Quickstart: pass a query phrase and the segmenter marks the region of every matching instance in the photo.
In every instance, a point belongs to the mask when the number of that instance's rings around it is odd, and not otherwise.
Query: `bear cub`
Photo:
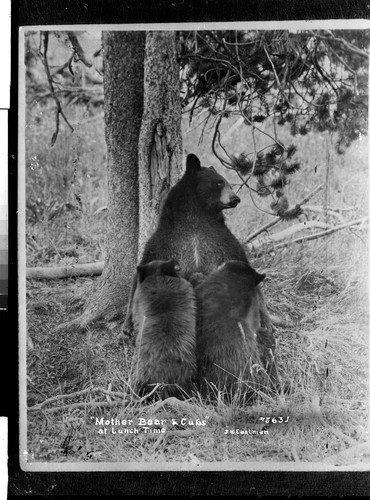
[[[167,261],[156,260],[137,267],[137,282],[133,302],[133,320],[136,337],[136,346],[137,362],[134,374],[134,384],[141,396],[152,391],[156,384],[161,384],[157,392],[163,399],[172,396],[183,398],[190,394],[191,387],[196,374],[196,358],[195,354],[196,340],[196,307],[194,290],[190,283],[179,276],[179,266],[175,260],[171,259]]]
[[[257,272],[245,261],[227,261],[207,277],[196,289],[198,314],[197,315],[197,352],[198,378],[201,394],[205,397],[214,395],[216,389],[226,392],[226,398],[231,396],[239,389],[249,399],[257,389],[268,386],[268,376],[264,369],[257,335],[261,325],[258,285],[266,276]]]

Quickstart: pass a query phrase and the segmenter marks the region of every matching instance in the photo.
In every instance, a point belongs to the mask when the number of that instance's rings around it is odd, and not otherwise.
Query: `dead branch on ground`
[[[119,401],[109,402],[105,401],[99,402],[94,401],[84,402],[73,403],[60,406],[41,410],[49,413],[54,413],[59,411],[68,410],[79,408],[85,408],[89,407],[90,408],[111,407],[118,406],[118,405],[122,406],[125,401]],[[38,408],[32,407],[27,410],[30,411],[37,411],[42,409]]]
[[[26,269],[26,279],[60,279],[73,277],[80,276],[78,277],[87,276],[99,275],[102,273],[104,266],[104,261],[99,261],[99,262],[84,264],[77,264],[72,266],[54,267],[35,267]]]
[[[293,235],[303,230],[316,228],[321,229],[325,229],[332,228],[325,223],[318,221],[308,221],[292,225],[288,228],[276,233],[269,235],[263,237],[251,243],[247,244],[247,249],[255,251],[269,243],[273,243],[279,241],[290,238]],[[286,243],[290,244],[291,240]]]
[[[247,237],[246,242],[247,244],[254,239],[260,234],[275,225],[284,219],[280,216],[276,216],[278,217],[272,221],[271,221],[255,231]],[[320,184],[302,200],[293,207],[294,208],[289,209],[289,212],[298,212],[302,207],[305,204],[319,192],[323,189],[323,184]]]
[[[122,404],[123,400],[127,397],[127,394],[120,392],[108,390],[101,387],[89,387],[89,388],[78,391],[68,394],[57,395],[47,399],[40,403],[28,408],[28,411],[35,411],[44,410],[49,412],[53,412],[65,409],[81,407],[88,406],[113,406],[118,403]],[[116,398],[116,397],[120,398],[120,402],[112,401],[98,402],[94,401],[73,403],[55,407],[45,409],[46,406],[53,402],[58,401],[62,399],[67,399],[81,396],[87,394],[95,393],[99,392],[108,396]]]
[[[364,224],[368,220],[368,216],[363,218],[359,219],[337,226],[332,227],[325,231],[311,235],[306,236],[290,241],[281,243],[275,246],[275,248],[281,248],[296,243],[300,243],[306,241],[317,239],[331,234],[337,231],[356,225]]]
[[[346,222],[345,220],[339,211],[331,209],[327,207],[318,207],[310,205],[302,205],[301,208],[304,212],[311,212],[334,216],[335,217],[339,219],[342,224]]]

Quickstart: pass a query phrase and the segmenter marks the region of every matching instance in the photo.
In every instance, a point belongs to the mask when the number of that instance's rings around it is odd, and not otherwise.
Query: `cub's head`
[[[266,276],[266,274],[259,274],[256,270],[252,268],[248,262],[244,261],[231,260],[226,262],[222,264],[218,267],[217,271],[225,275],[229,275],[231,279],[231,277],[238,277],[239,279],[250,287],[256,287]]]
[[[256,288],[266,276],[265,274],[260,274],[250,266],[247,262],[241,261],[228,261],[220,266],[216,272],[217,278],[225,287],[224,289],[228,296],[229,302],[232,306],[233,315],[242,317],[247,314],[249,310],[255,302],[258,296]]]
[[[217,173],[214,167],[202,167],[197,156],[193,154],[188,154],[186,162],[186,171],[185,175],[192,183],[198,199],[208,210],[215,212],[219,212],[225,209],[234,208],[240,202],[240,198],[234,193],[230,185],[224,177]]]
[[[137,278],[139,283],[143,282],[148,276],[163,276],[178,277],[180,269],[178,262],[172,259],[166,261],[162,260],[154,260],[146,264],[137,266]]]

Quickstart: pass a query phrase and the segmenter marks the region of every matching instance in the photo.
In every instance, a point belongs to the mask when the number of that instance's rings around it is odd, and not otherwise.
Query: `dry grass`
[[[240,396],[228,405],[221,394],[216,404],[209,405],[196,394],[187,402],[166,401],[149,403],[141,400],[130,391],[130,374],[133,369],[133,340],[120,338],[120,324],[98,322],[82,333],[69,330],[56,332],[56,326],[81,313],[81,296],[88,297],[92,279],[27,282],[27,325],[35,347],[27,355],[28,407],[32,407],[54,396],[73,393],[93,387],[102,389],[52,401],[41,409],[28,411],[28,453],[31,461],[70,462],[170,463],[261,462],[321,462],[325,460],[345,464],[369,460],[367,448],[357,453],[350,451],[368,440],[368,378],[368,244],[365,229],[351,228],[324,238],[281,249],[268,248],[262,255],[251,257],[254,267],[267,273],[263,288],[271,312],[289,321],[294,326],[276,330],[278,345],[277,356],[283,379],[292,388],[289,393],[271,396],[261,394],[253,404],[246,406]],[[100,260],[103,254],[104,214],[92,215],[101,202],[97,199],[80,210],[64,210],[50,219],[46,208],[38,221],[27,224],[27,265],[57,265]],[[367,153],[355,146],[344,158],[329,157],[330,176],[324,193],[315,202],[320,206],[355,207],[348,217],[357,218],[367,214]],[[301,175],[290,188],[293,202],[297,201],[327,176],[327,143],[308,136],[300,151],[305,159]],[[249,233],[270,219],[256,209],[247,195],[239,208],[228,216],[228,224],[241,240]],[[138,434],[113,434],[111,425],[95,425],[101,417],[134,420],[129,427],[141,429]],[[138,424],[140,418],[165,420],[165,434],[147,433]],[[101,172],[104,152],[94,158],[93,165],[86,165],[90,157],[87,152],[80,172]],[[93,199],[93,186],[81,182],[80,192],[86,200]],[[203,164],[214,164],[207,145],[201,145]],[[289,418],[287,423],[267,423],[261,419],[266,416]],[[35,156],[39,142],[30,141],[28,155]],[[226,430],[249,430],[250,434],[226,434]],[[93,145],[97,140],[90,129],[84,132]],[[185,419],[184,425],[172,426],[172,420]],[[184,143],[193,145],[192,136],[187,134]],[[70,406],[55,412],[49,410],[64,405]],[[66,161],[71,167],[74,157],[72,153]],[[319,165],[316,176],[311,175],[315,164]],[[99,429],[106,427],[107,435],[99,435]],[[198,419],[206,425],[189,425]],[[251,433],[266,430],[267,434]]]
[[[291,384],[291,393],[273,397],[261,395],[253,406],[244,406],[240,398],[227,405],[221,395],[216,405],[209,405],[198,396],[186,403],[148,404],[139,401],[128,389],[132,367],[133,345],[131,340],[119,343],[119,325],[94,325],[84,333],[63,332],[56,335],[53,327],[75,312],[69,306],[81,286],[86,287],[86,280],[41,283],[29,282],[28,313],[29,331],[36,347],[28,355],[28,372],[29,377],[28,404],[32,406],[58,394],[67,394],[89,387],[100,387],[124,394],[123,398],[113,396],[116,406],[89,407],[91,400],[106,403],[108,398],[102,393],[91,393],[52,403],[44,408],[52,408],[66,403],[87,402],[87,407],[70,408],[54,413],[39,411],[29,413],[29,451],[34,460],[67,461],[169,462],[262,461],[290,461],[317,462],[367,440],[368,399],[368,315],[366,289],[367,276],[351,262],[340,268],[334,265],[327,267],[318,259],[315,270],[308,262],[302,266],[302,252],[294,252],[290,259],[283,252],[262,261],[269,276],[263,288],[273,312],[287,317],[294,322],[294,328],[277,330],[278,360],[284,381]],[[112,426],[107,426],[108,434],[103,438],[98,433],[100,426],[95,425],[96,417],[130,419],[141,434],[130,436],[110,433]],[[145,434],[138,424],[139,418],[166,419],[166,434]],[[169,423],[172,418],[205,421],[206,426],[188,426],[177,429]],[[323,255],[323,242],[313,242],[304,251],[304,256]],[[268,430],[266,435],[225,434],[226,429],[244,429],[259,430]],[[289,417],[289,422],[272,424],[262,427],[260,416]],[[353,237],[347,235],[348,245],[353,244]]]

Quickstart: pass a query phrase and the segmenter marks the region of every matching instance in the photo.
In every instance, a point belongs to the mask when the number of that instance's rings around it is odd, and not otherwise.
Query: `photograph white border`
[[[19,389],[20,431],[19,450],[21,470],[26,471],[58,472],[95,471],[311,471],[357,471],[370,470],[370,464],[362,463],[351,466],[334,466],[329,464],[305,462],[298,463],[278,462],[224,462],[197,464],[192,464],[183,462],[173,463],[133,463],[107,462],[97,463],[75,462],[27,462],[27,410],[26,335],[27,328],[26,319],[26,266],[25,237],[26,233],[25,214],[25,123],[25,78],[24,55],[24,36],[27,31],[86,31],[93,32],[95,27],[97,30],[120,31],[151,31],[204,30],[238,29],[247,30],[270,30],[274,29],[294,31],[304,29],[343,29],[370,30],[370,21],[365,19],[340,20],[278,21],[228,22],[155,23],[129,24],[100,24],[23,26],[19,28],[19,105],[18,156],[19,160],[18,171],[18,244],[19,322],[19,375],[20,385]]]

